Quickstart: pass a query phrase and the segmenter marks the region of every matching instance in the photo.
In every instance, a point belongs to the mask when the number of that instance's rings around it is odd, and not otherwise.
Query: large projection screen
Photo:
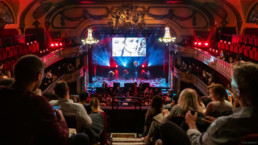
[[[112,56],[115,57],[145,57],[146,55],[146,38],[144,37],[113,37],[112,40]]]

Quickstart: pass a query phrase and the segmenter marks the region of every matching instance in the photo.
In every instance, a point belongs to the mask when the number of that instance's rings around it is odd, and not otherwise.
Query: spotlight
[[[203,45],[208,46],[209,46],[209,42],[208,44],[207,42]]]
[[[126,67],[126,64],[124,62],[123,66]]]
[[[58,45],[62,46],[64,44],[61,43]]]
[[[201,46],[203,44],[200,42],[198,42],[198,45]]]
[[[114,66],[117,68],[118,68],[118,65]]]
[[[197,45],[197,42],[194,42],[194,45]]]
[[[146,67],[144,66],[146,65],[142,65],[142,68]]]
[[[58,46],[58,43],[55,43],[55,46]]]
[[[52,47],[54,47],[54,44],[52,43],[49,45]]]

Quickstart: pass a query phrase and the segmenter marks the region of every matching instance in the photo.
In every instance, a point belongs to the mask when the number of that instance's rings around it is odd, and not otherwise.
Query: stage
[[[108,78],[96,76],[92,78],[93,82],[88,84],[88,87],[94,88],[98,87],[102,87],[102,84],[104,80],[107,83],[108,87],[113,87],[113,83],[120,83],[120,87],[124,87],[124,84],[127,83],[133,83],[137,82],[137,86],[138,84],[139,86],[140,82],[145,83],[149,83],[150,87],[154,87],[169,88],[169,84],[167,82],[166,84],[166,79],[164,78],[160,78],[150,79],[146,80],[148,79],[140,79],[142,78],[134,79],[121,79],[117,78],[111,81],[110,82],[109,78]]]

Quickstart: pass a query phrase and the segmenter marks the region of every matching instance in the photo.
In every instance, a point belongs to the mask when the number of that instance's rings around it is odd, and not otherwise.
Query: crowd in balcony
[[[194,45],[194,47],[201,49],[208,52],[214,56],[219,58],[230,63],[234,63],[236,61],[240,61],[240,60],[256,62],[258,61],[258,49],[257,51],[258,43],[258,37],[255,35],[251,35],[251,36],[247,34],[242,34],[244,35],[230,35],[230,37],[223,37],[217,42],[217,46],[215,47],[201,47],[197,45]],[[191,45],[193,44],[188,44]]]
[[[193,74],[195,75],[202,80],[205,84],[210,85],[215,82],[216,79],[214,75],[215,71],[209,70],[211,69],[207,69],[204,67],[200,67],[199,64],[197,64],[193,62],[188,64],[184,61],[182,61],[181,65],[179,65],[175,66],[180,70],[188,74]]]

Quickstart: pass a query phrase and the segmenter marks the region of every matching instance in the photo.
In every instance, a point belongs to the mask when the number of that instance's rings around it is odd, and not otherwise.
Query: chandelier
[[[99,41],[99,40],[93,38],[92,32],[92,28],[88,28],[88,34],[86,39],[82,39],[82,43],[84,44],[88,44],[90,45],[96,43],[100,42]]]
[[[169,28],[167,25],[165,28],[165,33],[162,39],[161,37],[159,40],[161,42],[167,43],[172,42],[174,42],[176,38],[175,37],[171,37]]]

